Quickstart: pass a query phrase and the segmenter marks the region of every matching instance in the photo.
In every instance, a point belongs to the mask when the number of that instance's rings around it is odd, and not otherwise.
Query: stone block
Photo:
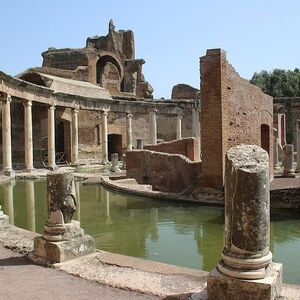
[[[34,239],[34,256],[40,257],[44,259],[51,264],[64,262],[85,255],[92,253],[96,251],[94,239],[90,235],[84,234],[81,236],[75,237],[69,240],[56,242],[48,241],[42,237],[38,237]]]
[[[277,299],[280,295],[281,288],[282,282],[282,264],[275,263],[271,263],[266,270],[266,277],[262,279],[250,280],[243,280],[230,277],[226,276],[219,272],[217,268],[213,269],[209,274],[207,280],[208,300],[241,300],[270,300]]]

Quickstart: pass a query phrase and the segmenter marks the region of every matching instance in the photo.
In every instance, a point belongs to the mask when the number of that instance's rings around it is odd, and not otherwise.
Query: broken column
[[[143,143],[143,139],[137,139],[137,149],[143,149],[144,144]]]
[[[268,153],[257,145],[240,145],[230,149],[227,153],[226,158],[225,181],[225,232],[224,247],[221,260],[216,268],[209,274],[207,282],[208,295],[208,299],[216,299],[220,300],[231,299],[258,299],[262,300],[269,299],[274,299],[279,295],[282,278],[282,265],[273,263],[272,260],[272,254],[269,250],[270,228],[270,205],[269,182],[269,162]]]
[[[117,153],[113,153],[111,156],[111,163],[110,172],[117,172],[121,171],[118,165],[118,155]]]
[[[91,253],[95,251],[95,240],[90,236],[85,234],[78,221],[71,221],[77,205],[73,173],[69,171],[58,170],[50,173],[47,176],[47,190],[48,212],[48,219],[44,228],[45,229],[43,235],[34,239],[34,255],[45,259],[47,262],[52,264],[66,261],[84,255]]]
[[[282,176],[285,177],[295,177],[294,160],[294,148],[292,144],[287,144],[283,146],[283,150],[284,156],[283,165],[284,167]]]

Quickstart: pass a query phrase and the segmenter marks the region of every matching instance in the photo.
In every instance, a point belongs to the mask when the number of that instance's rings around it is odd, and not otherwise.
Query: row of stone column
[[[13,98],[8,94],[2,97],[2,141],[3,163],[3,170],[5,175],[11,176],[13,175],[12,160],[11,133],[11,115],[10,106]],[[25,145],[24,149],[25,155],[25,169],[28,173],[34,170],[33,159],[33,141],[32,118],[32,100],[26,100],[23,102],[24,108],[24,137]],[[55,157],[55,106],[49,106],[48,111],[48,168],[53,170],[56,168]],[[72,163],[76,163],[78,160],[78,109],[72,109]]]
[[[156,115],[157,111],[156,109],[152,109],[149,113],[149,143],[152,144],[157,144],[157,119]],[[192,113],[192,136],[198,139],[200,139],[200,129],[199,114],[199,110],[193,108]],[[176,131],[176,139],[181,139],[182,137],[182,117],[183,119],[182,113],[177,114]]]
[[[2,138],[3,142],[2,146],[3,156],[3,166],[4,174],[11,176],[13,174],[12,161],[11,132],[11,117],[10,106],[12,99],[11,95],[7,95],[2,98]],[[33,158],[33,141],[32,118],[32,101],[28,100],[23,101],[24,109],[24,124],[25,156],[25,170],[29,172],[34,171]],[[48,107],[48,168],[52,170],[56,169],[55,154],[55,106],[53,105]],[[71,154],[71,163],[74,165],[78,163],[78,109],[74,108],[72,111]],[[108,132],[107,121],[108,111],[102,111],[102,163],[108,163]],[[152,109],[149,113],[149,144],[157,144],[157,109]],[[131,113],[127,113],[126,122],[127,150],[132,150],[132,120],[133,116]],[[192,118],[192,124],[193,137],[200,138],[199,110],[193,109]],[[177,114],[176,134],[176,138],[181,140],[182,136],[182,114]]]

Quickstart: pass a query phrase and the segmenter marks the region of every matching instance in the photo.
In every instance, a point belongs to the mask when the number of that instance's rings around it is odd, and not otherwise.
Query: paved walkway
[[[6,249],[0,246],[0,299],[10,300],[25,299],[23,300],[39,299],[48,300],[46,299],[66,300],[70,299],[74,300],[95,299],[108,300],[117,299],[124,300],[128,299],[137,300],[148,300],[160,299],[156,297],[109,287],[82,279],[51,268],[46,268],[31,264],[29,260],[24,256]]]

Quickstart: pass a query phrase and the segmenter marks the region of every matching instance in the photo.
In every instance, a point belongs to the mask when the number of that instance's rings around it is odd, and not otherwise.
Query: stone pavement
[[[123,300],[130,299],[135,300],[160,299],[157,297],[138,293],[114,288],[106,286],[67,274],[58,270],[50,268],[46,268],[32,264],[26,257],[11,251],[0,246],[0,284],[1,288],[0,295],[0,299],[11,300],[22,299],[26,300],[37,299],[54,299],[58,300],[62,299],[66,300],[70,299],[74,300],[79,299],[98,299],[105,300],[118,299]]]

